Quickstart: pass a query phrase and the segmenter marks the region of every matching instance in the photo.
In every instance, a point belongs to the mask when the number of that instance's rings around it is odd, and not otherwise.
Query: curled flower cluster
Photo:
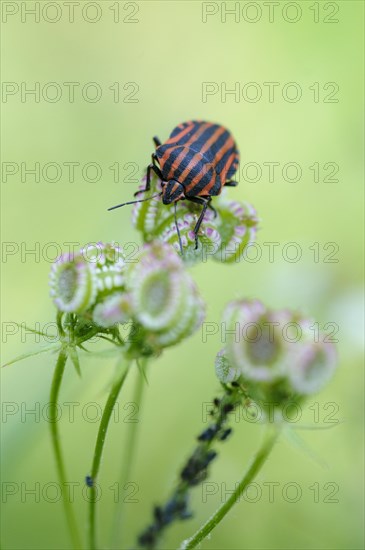
[[[50,293],[58,309],[63,312],[74,313],[82,313],[86,311],[98,300],[99,296],[114,289],[123,287],[122,271],[124,266],[124,259],[120,249],[112,244],[99,243],[82,249],[75,254],[71,253],[62,254],[52,266],[50,274]]]
[[[124,285],[122,272],[125,264],[121,250],[112,244],[97,243],[91,246],[83,248],[75,254],[70,253],[64,254],[52,265],[50,276],[50,293],[58,309],[63,312],[74,313],[83,313],[104,296],[118,289],[122,289]]]
[[[100,243],[81,250],[74,255],[64,254],[52,266],[50,277],[51,295],[58,310],[62,312],[76,314],[87,319],[103,329],[107,329],[130,322],[132,326],[130,342],[134,354],[155,352],[166,346],[173,345],[194,332],[203,321],[204,313],[204,305],[190,276],[185,270],[182,261],[170,245],[160,242],[145,244],[133,263],[127,264],[118,246]]]
[[[225,190],[219,197],[215,197],[212,203],[214,209],[208,208],[198,234],[198,246],[196,250],[194,229],[201,211],[201,206],[186,200],[177,202],[176,216],[185,262],[192,263],[210,257],[217,261],[228,263],[239,261],[248,245],[255,240],[258,222],[256,211],[250,204],[227,200]],[[157,239],[170,244],[179,252],[180,246],[175,220],[174,205],[163,205],[161,197],[157,196],[149,200],[136,203],[133,208],[132,220],[134,225],[141,232],[145,243]],[[158,180],[154,177],[151,187],[151,195],[155,195],[161,192],[161,186]],[[139,188],[144,190],[144,184]],[[151,196],[146,194],[145,198]]]
[[[143,247],[136,263],[129,264],[127,286],[130,292],[132,307],[135,314],[135,318],[148,333],[147,340],[153,347],[165,347],[176,343],[193,333],[202,323],[204,316],[204,304],[191,277],[186,271],[181,260],[170,245],[159,242],[154,242]]]
[[[221,382],[228,383],[235,381],[242,382],[254,400],[281,404],[290,399],[299,401],[308,395],[319,391],[331,378],[336,366],[336,355],[334,345],[326,340],[323,334],[316,337],[311,327],[314,322],[288,310],[269,311],[260,301],[249,301],[243,300],[230,302],[224,312],[223,322],[227,335],[227,345],[218,355],[216,361],[216,374]]]

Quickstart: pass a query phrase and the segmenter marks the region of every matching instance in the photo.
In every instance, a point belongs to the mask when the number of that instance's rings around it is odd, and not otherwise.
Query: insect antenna
[[[157,197],[162,195],[162,192],[161,192],[148,197],[148,198],[131,201],[124,203],[108,208],[108,211],[110,211],[118,208],[127,205],[133,204],[150,200],[153,198]]]
[[[179,241],[180,251],[182,256],[184,256],[182,244],[180,232],[178,225],[177,216],[177,202],[174,202],[174,210],[175,224]]]

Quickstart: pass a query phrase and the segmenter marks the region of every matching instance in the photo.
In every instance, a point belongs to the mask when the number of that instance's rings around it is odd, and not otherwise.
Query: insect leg
[[[197,197],[191,197],[187,199],[198,204],[203,204],[203,207],[200,215],[196,224],[194,228],[195,244],[195,249],[199,248],[198,247],[198,234],[200,227],[205,215],[207,209],[211,200],[211,197],[208,197],[207,200],[202,199]]]
[[[158,177],[162,180],[163,178],[162,173],[160,169],[156,164],[156,159],[155,155],[152,155],[152,162],[147,168],[147,173],[146,186],[145,188],[134,193],[134,196],[138,196],[140,194],[150,190],[151,176],[151,170],[153,170]]]
[[[225,182],[224,186],[233,187],[237,186],[238,184],[238,182],[232,180],[228,180],[230,181]]]
[[[180,232],[178,224],[177,215],[177,202],[174,202],[174,212],[175,224],[179,242],[180,251],[182,258],[184,255]]]
[[[218,214],[217,213],[216,209],[212,206],[210,201],[209,200],[208,206],[214,213],[214,217],[216,218]]]
[[[157,136],[154,136],[153,139],[153,141],[156,147],[159,147],[161,144],[161,142]]]

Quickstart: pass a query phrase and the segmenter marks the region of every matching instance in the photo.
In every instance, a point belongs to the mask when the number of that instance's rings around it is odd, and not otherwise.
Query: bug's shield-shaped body
[[[177,126],[172,132],[168,140],[162,145],[157,137],[154,138],[156,149],[152,156],[152,162],[147,166],[146,183],[145,188],[136,192],[135,196],[150,190],[151,186],[151,176],[153,172],[161,181],[162,191],[149,197],[113,206],[110,210],[129,204],[147,201],[160,196],[164,205],[174,204],[175,221],[176,229],[179,239],[181,255],[183,255],[183,248],[177,221],[177,202],[184,199],[203,206],[194,228],[195,246],[198,247],[198,233],[208,207],[214,210],[211,204],[212,197],[220,194],[224,185],[234,186],[238,183],[231,180],[238,167],[239,155],[236,145],[229,131],[220,125],[202,121],[188,121]]]
[[[204,121],[190,121],[179,125],[172,132],[168,140],[156,148],[156,154],[164,181],[178,181],[184,188],[184,197],[207,197],[219,195],[223,187],[234,175],[238,167],[239,155],[236,145],[229,131],[222,126]]]

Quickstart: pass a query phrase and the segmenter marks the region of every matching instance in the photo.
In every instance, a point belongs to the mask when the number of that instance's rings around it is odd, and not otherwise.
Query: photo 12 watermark
[[[83,403],[76,401],[69,401],[61,402],[56,405],[56,416],[51,410],[54,404],[50,402],[42,403],[38,401],[28,402],[3,401],[1,404],[1,413],[3,425],[15,421],[21,424],[32,423],[38,424],[60,422],[72,424],[79,421],[94,424],[100,422],[103,412],[103,405],[94,401]],[[139,422],[139,405],[134,402],[128,402],[124,403],[116,402],[111,413],[111,422],[117,424],[121,423],[126,424],[135,424]]]
[[[293,400],[288,401],[284,403],[274,402],[267,402],[253,401],[248,398],[247,402],[236,407],[228,413],[231,422],[237,423],[246,422],[252,424],[286,422],[292,425],[297,425],[305,418],[317,425],[329,426],[338,424],[342,421],[338,415],[340,411],[339,403],[332,401],[321,403],[317,401],[301,404]],[[202,402],[202,423],[211,423],[211,412],[217,405],[213,402]],[[218,403],[218,408],[223,406]]]
[[[121,24],[137,24],[140,22],[142,2],[114,0],[114,1],[103,0],[95,1],[28,1],[5,1],[1,2],[1,20],[3,24],[13,24],[17,23],[28,24],[47,24],[66,23],[77,24],[83,22],[92,25],[104,22],[111,22]]]
[[[237,499],[237,501],[243,501],[249,504],[254,504],[260,502],[265,502],[271,504],[281,502],[293,504],[303,501],[314,503],[332,504],[340,504],[339,496],[340,486],[335,481],[321,482],[316,481],[309,484],[305,484],[294,481],[283,482],[275,481],[265,481],[261,483],[252,481]],[[220,503],[224,503],[237,490],[238,484],[231,486],[225,482],[219,483],[211,482],[203,482],[201,489],[201,499],[202,503],[207,503],[213,497],[218,498]]]
[[[104,486],[94,480],[90,486],[90,477],[86,475],[84,484],[79,481],[69,481],[61,483],[54,481],[37,481],[33,482],[25,481],[13,481],[9,480],[1,482],[1,499],[3,504],[19,503],[26,504],[43,502],[49,504],[54,504],[64,500],[71,504],[76,502],[80,499],[88,503],[93,502],[97,502],[112,497],[114,503],[122,502],[126,504],[135,504],[139,503],[138,494],[140,490],[140,486],[134,481],[128,481],[122,485],[116,481],[110,485]],[[90,487],[94,489],[90,495]]]
[[[274,241],[266,241],[260,244],[255,242],[249,243],[241,253],[237,254],[239,248],[236,242],[223,247],[213,241],[202,245],[199,253],[199,259],[204,263],[218,254],[219,258],[223,261],[233,256],[235,263],[245,262],[249,264],[255,264],[260,262],[273,264],[283,262],[291,264],[301,263],[328,264],[338,264],[340,260],[340,247],[338,243],[331,241],[322,243],[318,242],[304,244],[293,241],[284,242]],[[53,263],[64,254],[69,254],[71,258],[82,256],[83,260],[95,264],[101,259],[93,253],[100,248],[100,243],[87,243],[80,249],[80,242],[45,242],[35,241],[31,242],[3,241],[1,248],[1,263],[5,264],[10,262],[31,263]],[[120,258],[126,263],[138,263],[138,254],[142,249],[142,244],[135,242],[127,242],[122,244],[114,243],[119,249]]]
[[[340,87],[338,83],[333,81],[307,83],[292,81],[283,82],[277,81],[249,81],[245,82],[239,81],[222,82],[212,81],[205,81],[201,83],[201,99],[203,103],[210,103],[214,101],[222,103],[245,103],[254,104],[261,102],[269,104],[280,103],[286,103],[291,104],[302,102],[332,104],[338,104],[340,101]]]
[[[72,104],[82,103],[97,104],[104,101],[116,104],[122,103],[131,104],[140,103],[140,85],[135,81],[101,83],[96,81],[84,82],[73,81],[55,82],[57,81],[43,82],[37,81],[29,82],[3,81],[1,85],[1,99],[2,103],[32,103],[38,104],[42,103],[51,104],[55,104],[60,102]]]
[[[319,2],[303,1],[299,2],[291,1],[243,1],[239,2],[235,1],[205,1],[201,3],[201,21],[207,24],[215,22],[219,22],[225,24],[232,24],[283,23],[292,24],[314,22],[312,23],[336,24],[340,23],[340,3],[323,1]]]
[[[19,183],[47,183],[51,184],[60,183],[97,183],[106,178],[111,178],[113,183],[131,185],[138,185],[147,167],[134,161],[121,162],[117,160],[107,163],[98,162],[94,160],[83,162],[75,159],[58,161],[52,159],[48,161],[2,161],[1,166],[1,181],[6,184]],[[267,183],[279,184],[310,183],[323,183],[328,184],[339,183],[340,166],[336,161],[330,160],[320,161],[316,160],[304,163],[296,160],[268,160],[259,162],[249,161],[239,164],[234,177],[238,183],[260,184]]]

